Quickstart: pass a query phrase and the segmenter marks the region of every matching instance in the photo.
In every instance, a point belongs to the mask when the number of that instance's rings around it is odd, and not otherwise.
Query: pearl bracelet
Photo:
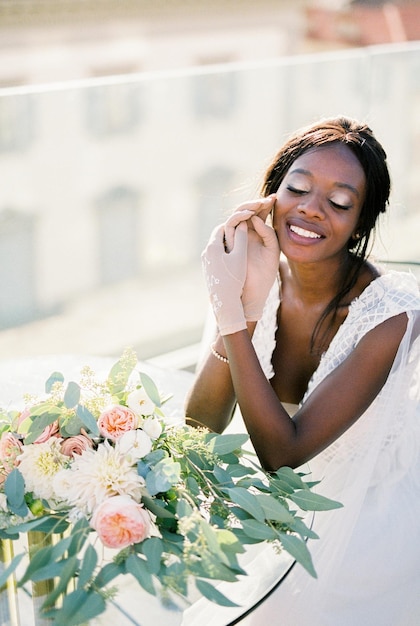
[[[213,355],[215,357],[220,361],[224,363],[229,364],[229,359],[223,356],[215,350],[215,344],[213,344],[210,346],[211,352]]]

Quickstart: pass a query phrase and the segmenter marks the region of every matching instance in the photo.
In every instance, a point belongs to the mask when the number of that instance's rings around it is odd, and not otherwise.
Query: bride
[[[296,132],[279,151],[266,173],[260,199],[243,204],[212,235],[201,259],[217,326],[215,337],[200,367],[186,401],[186,413],[191,424],[201,423],[220,433],[228,426],[237,404],[261,464],[269,471],[286,465],[296,468],[308,462],[313,480],[319,480],[321,494],[344,503],[344,507],[315,517],[315,530],[321,539],[309,544],[318,578],[313,579],[297,565],[275,592],[243,624],[275,623],[284,626],[414,626],[420,623],[420,543],[418,536],[420,513],[420,296],[416,280],[410,273],[394,272],[384,273],[367,258],[377,216],[387,208],[390,184],[385,152],[368,126],[347,118],[328,119]]]

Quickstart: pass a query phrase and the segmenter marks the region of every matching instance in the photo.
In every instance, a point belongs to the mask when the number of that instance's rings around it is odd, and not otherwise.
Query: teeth
[[[290,230],[303,237],[312,238],[316,239],[321,237],[320,235],[314,232],[310,231],[307,230],[294,225],[290,225]]]

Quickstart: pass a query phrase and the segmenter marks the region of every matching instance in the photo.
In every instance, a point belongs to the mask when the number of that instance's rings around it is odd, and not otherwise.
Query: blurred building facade
[[[290,131],[319,117],[341,113],[368,120],[388,150],[394,181],[394,208],[386,226],[390,237],[389,256],[418,260],[418,246],[412,235],[418,225],[420,122],[420,43],[342,50],[335,53],[305,54],[304,2],[263,2],[257,20],[254,3],[241,2],[209,3],[153,2],[123,2],[132,29],[153,31],[153,44],[139,37],[135,46],[127,30],[118,30],[118,38],[105,37],[103,29],[117,26],[112,2],[56,1],[56,15],[47,13],[52,2],[6,1],[4,5],[29,8],[29,26],[12,14],[0,13],[11,42],[32,28],[39,45],[28,39],[26,50],[1,42],[0,137],[0,294],[0,355],[62,351],[117,354],[124,345],[140,346],[143,356],[198,340],[208,304],[201,279],[199,255],[213,227],[236,203],[257,195],[262,169]],[[136,16],[133,5],[154,7],[147,20]],[[244,8],[234,24],[232,6]],[[96,13],[87,18],[87,8],[96,4]],[[48,41],[42,57],[42,31]],[[47,27],[41,9],[51,16]],[[66,11],[75,13],[66,25]],[[34,19],[31,4],[41,13]],[[179,26],[181,3],[183,28]]]
[[[6,86],[41,83],[152,71],[171,70],[192,66],[273,58],[302,51],[305,37],[305,0],[299,0],[154,0],[3,0],[0,4],[0,51],[2,59],[0,66],[0,85]]]

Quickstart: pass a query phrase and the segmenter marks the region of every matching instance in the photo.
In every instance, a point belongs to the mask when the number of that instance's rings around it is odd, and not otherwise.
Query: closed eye
[[[288,185],[287,188],[287,190],[293,193],[298,195],[302,195],[309,192],[303,189],[299,189],[294,187],[290,185]]]
[[[344,205],[334,202],[331,200],[330,199],[330,204],[335,208],[341,210],[347,210],[351,209],[352,205]]]

